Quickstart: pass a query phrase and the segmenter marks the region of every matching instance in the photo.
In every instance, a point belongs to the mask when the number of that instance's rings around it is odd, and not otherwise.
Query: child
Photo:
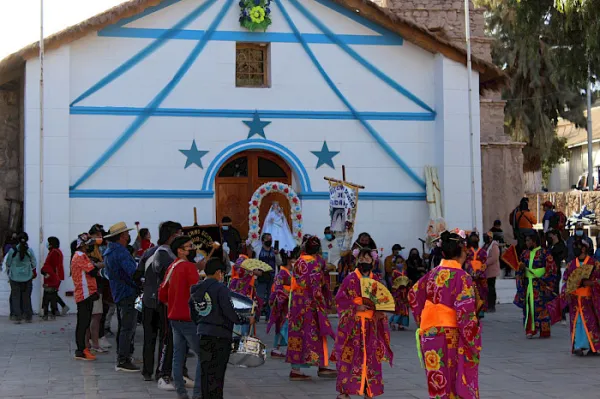
[[[283,359],[287,356],[280,351],[280,346],[287,346],[287,339],[288,323],[287,316],[289,308],[289,303],[290,291],[292,283],[292,278],[291,269],[300,256],[301,248],[296,246],[288,258],[284,253],[282,257],[282,263],[278,274],[276,275],[269,301],[271,309],[270,318],[267,327],[267,333],[269,333],[272,326],[274,325],[276,334],[274,344],[274,348],[271,352],[271,357],[276,358]]]
[[[403,262],[397,262],[394,269],[392,270],[391,281],[392,285],[390,290],[394,298],[396,304],[396,308],[394,314],[390,319],[390,326],[392,330],[397,330],[402,331],[409,326],[409,312],[408,289],[408,284],[409,282],[406,271],[406,264]]]

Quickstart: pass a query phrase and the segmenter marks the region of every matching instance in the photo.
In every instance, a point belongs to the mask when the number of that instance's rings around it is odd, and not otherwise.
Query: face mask
[[[401,253],[401,251],[397,250],[395,252],[394,250],[394,255],[397,256],[399,256]]]
[[[333,237],[332,234],[325,234],[325,236],[326,240],[331,241]]]
[[[578,230],[575,232],[576,236],[580,237],[583,236],[583,232],[584,234],[583,230]]]
[[[473,240],[472,242],[471,240],[471,245],[475,247],[477,247],[479,245],[479,241]]]
[[[359,269],[362,273],[366,273],[371,271],[373,269],[373,265],[370,263],[359,263],[358,265]]]
[[[195,253],[190,251],[186,257],[188,261],[193,263],[197,262],[195,260],[196,255]]]
[[[223,226],[222,229],[224,231],[228,231],[229,230],[229,226]]]
[[[582,254],[582,249],[577,247],[573,249],[573,252],[576,258],[579,258]]]
[[[270,240],[268,241],[264,241],[264,245],[269,248],[270,247],[272,246],[272,241]]]

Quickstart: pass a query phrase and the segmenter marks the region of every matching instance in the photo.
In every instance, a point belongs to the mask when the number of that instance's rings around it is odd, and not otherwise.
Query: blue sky
[[[38,41],[40,36],[40,0],[0,0],[0,59],[14,52],[31,43]],[[126,0],[44,0],[44,28],[46,36],[78,23],[90,17],[121,3]]]

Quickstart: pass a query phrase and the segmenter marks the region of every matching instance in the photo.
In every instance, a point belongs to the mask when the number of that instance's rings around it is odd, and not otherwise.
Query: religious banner
[[[330,208],[331,230],[336,233],[336,240],[341,250],[349,249],[351,244],[354,231],[354,226],[356,218],[358,201],[358,194],[361,187],[348,182],[327,178],[329,183],[330,203]]]
[[[220,226],[216,225],[206,225],[198,226],[200,225],[185,227],[183,229],[183,234],[191,237],[197,254],[203,257],[207,257],[210,253],[214,242],[222,243]],[[223,251],[222,247],[217,248],[212,255],[214,257],[223,257]]]

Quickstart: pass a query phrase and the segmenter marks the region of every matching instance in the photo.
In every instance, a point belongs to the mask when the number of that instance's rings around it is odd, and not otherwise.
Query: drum
[[[249,298],[238,293],[234,292],[230,292],[230,296],[233,306],[237,313],[244,316],[249,316],[253,313],[254,302]]]
[[[266,360],[266,346],[257,338],[247,336],[243,336],[239,342],[232,343],[232,352],[229,359],[229,364],[239,367],[249,367],[247,368],[262,366]]]

